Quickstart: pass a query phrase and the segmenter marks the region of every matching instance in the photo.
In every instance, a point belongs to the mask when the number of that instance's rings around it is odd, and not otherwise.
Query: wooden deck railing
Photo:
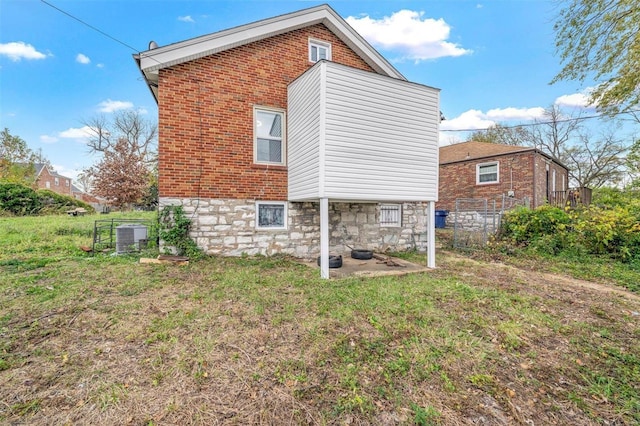
[[[581,187],[579,188],[569,189],[565,191],[550,191],[548,195],[548,203],[551,205],[564,208],[565,207],[575,208],[580,205],[585,206],[589,206],[591,202],[592,190],[589,188]]]

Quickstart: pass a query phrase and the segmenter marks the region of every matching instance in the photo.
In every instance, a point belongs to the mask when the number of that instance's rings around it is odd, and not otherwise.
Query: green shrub
[[[43,189],[37,191],[37,194],[42,206],[39,214],[55,214],[64,213],[68,210],[71,210],[77,208],[84,208],[90,213],[95,213],[95,209],[87,203],[69,196],[63,195],[50,190]]]
[[[554,235],[561,239],[565,236],[571,221],[571,216],[565,211],[559,208],[545,205],[534,209],[520,207],[506,213],[502,222],[501,237],[508,239],[517,244],[527,244],[540,238],[547,235]]]
[[[36,192],[31,188],[23,185],[12,183],[0,183],[0,211],[7,214],[19,216],[24,215],[37,214],[41,208],[42,204]]]
[[[535,209],[519,208],[505,214],[498,240],[525,247],[535,253],[545,255],[569,254],[579,256],[587,254],[606,255],[612,258],[627,261],[640,260],[640,222],[635,212],[619,205],[609,208],[592,205],[587,208],[569,211],[546,205]]]
[[[640,245],[640,224],[635,216],[626,208],[618,206],[611,208],[604,208],[596,206],[592,206],[575,217],[575,230],[580,236],[584,245],[592,254],[608,254],[623,260],[628,260],[638,255],[637,250]]]
[[[194,241],[189,235],[191,227],[191,220],[185,216],[183,206],[178,206],[170,205],[163,208],[159,214],[159,237],[165,247],[165,251],[169,253],[173,252],[178,255],[190,257],[192,259],[200,259],[204,254]]]

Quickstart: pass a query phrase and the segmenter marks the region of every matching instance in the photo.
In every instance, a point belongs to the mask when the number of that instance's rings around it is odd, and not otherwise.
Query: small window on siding
[[[287,207],[286,202],[276,202],[258,201],[256,204],[256,229],[286,229],[287,211]]]
[[[55,176],[54,181],[55,186],[59,186],[59,179],[60,178],[56,177]]]
[[[495,183],[499,182],[499,165],[497,161],[492,163],[477,164],[477,184],[484,184]]]
[[[309,39],[309,61],[314,63],[323,60],[331,60],[331,44],[317,40]]]
[[[69,180],[65,180],[65,184],[68,188],[70,185],[70,184]]]
[[[284,165],[286,156],[285,147],[285,121],[284,112],[281,111],[255,107],[254,112],[254,158],[256,163]]]
[[[397,227],[401,226],[402,220],[402,212],[401,205],[397,204],[381,204],[380,207],[380,226],[389,227]]]
[[[46,181],[45,184],[45,186],[48,190],[51,186],[51,185],[50,181]]]

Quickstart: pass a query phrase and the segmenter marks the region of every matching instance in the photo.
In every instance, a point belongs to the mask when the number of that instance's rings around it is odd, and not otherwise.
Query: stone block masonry
[[[160,209],[169,205],[182,205],[186,216],[192,219],[191,236],[207,254],[228,256],[288,254],[298,258],[311,260],[319,255],[320,235],[320,225],[319,204],[310,202],[288,202],[287,229],[281,230],[256,229],[256,199],[205,199],[160,197]],[[330,203],[329,208],[330,221],[330,252],[337,254],[349,253],[350,248],[367,249],[379,251],[401,251],[413,249],[426,250],[427,203],[402,203],[402,227],[385,227],[379,225],[379,205],[374,203]]]

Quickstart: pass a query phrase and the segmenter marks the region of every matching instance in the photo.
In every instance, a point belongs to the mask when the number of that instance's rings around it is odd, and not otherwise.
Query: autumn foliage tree
[[[133,148],[126,138],[121,138],[104,152],[101,161],[85,171],[87,175],[91,177],[93,185],[93,193],[106,199],[112,205],[119,208],[126,208],[137,202],[146,193],[150,176],[150,172],[145,162],[144,154]]]

